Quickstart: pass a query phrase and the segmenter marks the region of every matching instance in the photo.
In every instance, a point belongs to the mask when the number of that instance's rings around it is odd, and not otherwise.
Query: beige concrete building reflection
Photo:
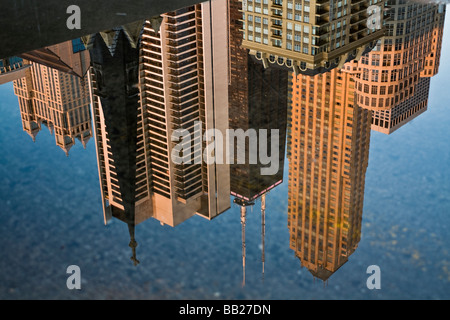
[[[357,72],[357,100],[359,105],[373,111],[372,130],[390,134],[402,126],[427,110],[430,81],[429,78],[437,74],[440,61],[440,55],[445,14],[445,6],[434,4],[426,4],[410,3],[403,0],[391,0],[389,4],[391,8],[389,12],[390,18],[386,25],[386,36],[380,40],[374,50],[362,57],[357,66],[347,66]]]
[[[334,69],[330,72],[312,77],[301,75],[293,78],[292,107],[289,117],[288,146],[289,172],[288,213],[288,226],[290,234],[290,247],[301,261],[301,265],[305,267],[317,278],[326,280],[343,265],[357,248],[360,238],[364,194],[365,174],[368,163],[371,111],[360,108],[354,99],[355,83],[351,75]]]
[[[191,159],[193,163],[178,165],[172,161],[172,151],[179,141],[172,141],[172,133],[178,129],[187,130],[193,138],[191,146],[201,146],[202,154],[208,142],[202,140],[204,131],[213,128],[225,131],[228,126],[228,75],[227,9],[225,0],[191,6],[147,20],[84,38],[90,47],[92,63],[91,75],[94,122],[100,182],[103,201],[105,222],[115,217],[128,223],[133,242],[135,225],[149,218],[154,218],[166,225],[175,226],[196,215],[210,220],[230,208],[230,176],[228,164],[208,164],[204,161],[196,162],[201,155],[194,152],[183,155]]]
[[[47,126],[51,133],[55,135],[56,144],[68,155],[70,149],[75,143],[77,138],[85,148],[92,135],[88,78],[81,73],[68,72],[66,67],[62,71],[57,69],[53,59],[47,60],[43,58],[37,63],[24,59],[21,64],[30,67],[23,69],[23,77],[14,80],[14,92],[18,98],[23,128],[31,137],[34,142],[43,125]],[[86,50],[74,54],[72,44],[64,43],[60,45],[51,46],[53,50],[58,51],[60,47],[65,58],[75,60],[74,56],[86,55]]]
[[[377,40],[384,35],[384,2],[379,0],[368,1],[358,0],[333,0],[329,1],[319,0],[242,0],[244,41],[242,45],[266,65],[270,63],[281,65],[293,70],[295,74],[302,73],[312,75],[330,70],[335,67],[341,68],[346,61],[360,58],[362,54],[373,48]],[[380,20],[372,28],[373,16],[368,10],[370,5],[377,6]]]

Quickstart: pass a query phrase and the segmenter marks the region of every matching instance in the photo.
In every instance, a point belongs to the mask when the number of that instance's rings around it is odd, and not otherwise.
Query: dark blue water
[[[246,285],[242,288],[241,229],[239,207],[234,207],[211,222],[195,216],[175,228],[162,226],[153,218],[136,227],[137,251],[140,264],[135,268],[130,261],[129,235],[126,225],[116,220],[105,227],[103,220],[94,141],[90,140],[85,151],[79,142],[72,148],[68,158],[55,144],[54,137],[44,128],[38,135],[35,143],[22,129],[18,103],[11,83],[0,86],[0,242],[2,246],[0,264],[0,299],[7,299],[316,299],[450,299],[450,226],[450,101],[447,88],[450,81],[450,32],[448,23],[445,28],[440,72],[432,78],[427,111],[389,136],[372,131],[369,164],[366,176],[362,234],[358,248],[345,264],[325,283],[314,279],[289,248],[289,233],[287,227],[287,166],[284,182],[267,195],[265,251],[266,257],[264,282],[261,273],[261,255],[260,202],[248,213],[246,235]],[[81,266],[82,290],[68,290],[66,286],[66,267],[73,264]],[[368,290],[366,284],[368,266],[376,264],[381,268],[381,290]]]

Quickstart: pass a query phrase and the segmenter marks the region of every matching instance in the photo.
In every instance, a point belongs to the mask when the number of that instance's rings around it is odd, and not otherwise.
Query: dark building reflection
[[[288,73],[287,69],[273,66],[266,69],[263,64],[250,55],[248,49],[241,47],[243,34],[240,30],[240,3],[236,1],[233,6],[231,2],[230,15],[232,22],[230,26],[230,50],[231,54],[230,65],[229,108],[230,130],[241,130],[246,133],[254,132],[256,138],[253,142],[250,134],[243,145],[233,144],[233,157],[230,167],[230,176],[231,194],[234,198],[233,202],[240,206],[241,215],[242,233],[243,283],[245,285],[245,264],[246,254],[245,233],[247,208],[254,205],[257,200],[261,199],[262,272],[264,276],[265,250],[264,246],[265,220],[265,208],[266,194],[284,181],[283,180],[286,138]],[[273,148],[277,149],[277,171],[267,176],[260,171],[265,166],[258,157],[256,163],[251,162],[252,153],[258,153],[261,143],[255,148],[250,144],[259,142],[266,138],[268,152],[274,152]],[[279,134],[278,139],[273,146],[271,136],[272,130],[278,130]],[[239,157],[242,153],[246,156],[244,163],[239,163]],[[260,136],[262,131],[267,132],[267,136]]]
[[[203,138],[203,133],[210,129],[217,129],[224,133],[228,126],[228,71],[229,59],[226,39],[227,35],[226,2],[215,2],[196,5],[164,14],[157,18],[132,24],[84,38],[91,52],[92,68],[92,95],[98,163],[105,222],[114,217],[129,224],[132,239],[130,246],[135,249],[134,226],[151,217],[169,226],[176,226],[196,214],[210,220],[230,208],[230,179],[229,166],[222,161],[207,162],[207,142]],[[172,139],[176,129],[187,133],[193,138],[189,143],[190,149],[182,154],[191,162],[178,164],[172,161],[173,152],[179,142]]]

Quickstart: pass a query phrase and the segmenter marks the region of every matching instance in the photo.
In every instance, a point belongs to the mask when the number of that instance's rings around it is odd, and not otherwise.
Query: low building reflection
[[[89,54],[82,45],[76,46],[80,39],[37,50],[16,57],[14,66],[20,66],[13,70],[14,76],[14,92],[18,98],[23,130],[29,134],[34,142],[43,125],[47,126],[51,134],[55,135],[56,144],[68,155],[77,138],[85,148],[92,135],[88,78],[85,76],[89,62]]]

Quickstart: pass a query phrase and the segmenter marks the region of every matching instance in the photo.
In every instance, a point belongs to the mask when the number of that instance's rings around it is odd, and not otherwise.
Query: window
[[[401,57],[401,53],[397,53],[394,55],[394,59],[393,64],[395,66],[400,65]]]
[[[368,70],[369,69],[365,68],[363,70],[363,79],[364,81],[368,81]]]
[[[378,87],[376,86],[372,86],[371,90],[371,94],[372,94],[376,95],[378,92]]]
[[[384,51],[391,51],[392,49],[392,39],[384,39]]]
[[[379,70],[372,70],[372,74],[371,81],[378,82],[378,78]]]
[[[381,78],[381,82],[388,82],[388,75],[389,71],[387,70],[382,70]]]
[[[372,54],[372,60],[371,62],[372,66],[379,66],[380,64],[380,55],[378,54]]]

